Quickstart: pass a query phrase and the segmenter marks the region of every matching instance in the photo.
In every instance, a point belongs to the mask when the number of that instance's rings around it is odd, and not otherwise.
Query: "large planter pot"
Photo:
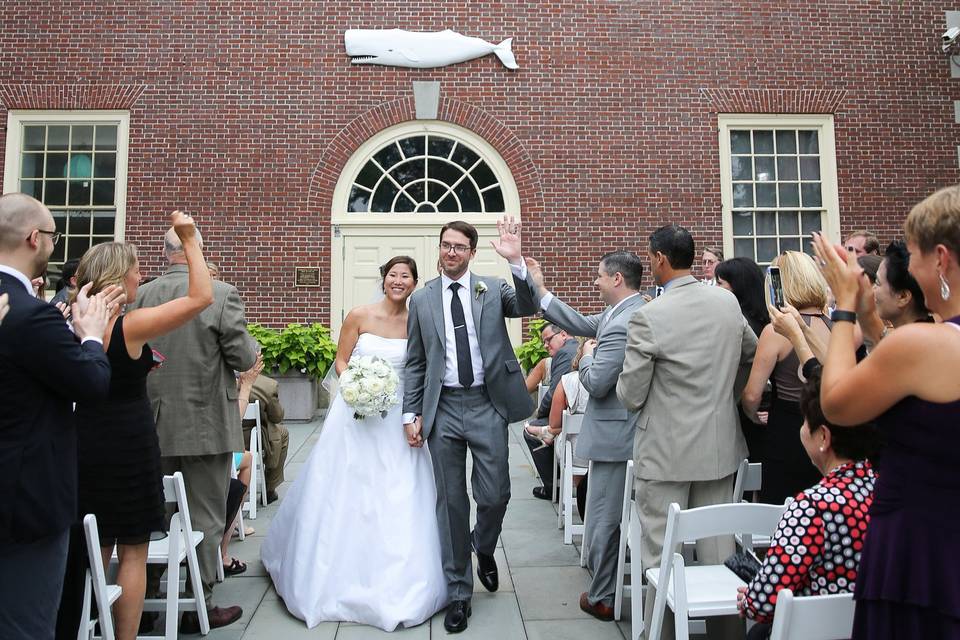
[[[275,372],[270,376],[275,378],[279,385],[279,399],[284,408],[285,416],[285,421],[298,422],[312,421],[316,416],[321,405],[321,392],[326,395],[317,381],[298,371],[289,370],[285,375]]]

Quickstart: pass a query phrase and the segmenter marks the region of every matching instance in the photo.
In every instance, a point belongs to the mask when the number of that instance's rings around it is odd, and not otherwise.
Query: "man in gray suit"
[[[437,512],[442,557],[450,601],[443,624],[450,633],[466,630],[473,588],[470,546],[477,552],[479,581],[491,592],[498,589],[498,571],[493,556],[510,493],[507,423],[527,418],[534,408],[508,336],[504,318],[530,316],[537,311],[534,287],[522,258],[518,223],[506,217],[498,225],[500,240],[491,244],[510,264],[516,290],[499,278],[477,276],[468,270],[476,251],[478,236],[476,229],[465,222],[450,222],[440,232],[441,275],[410,296],[403,419],[409,445],[421,447],[425,438],[430,444],[437,490]],[[469,446],[473,461],[472,488],[477,507],[476,527],[470,532],[470,507],[466,489],[466,453]]]
[[[541,339],[551,359],[550,366],[550,379],[548,388],[538,406],[534,418],[529,421],[529,426],[538,428],[548,426],[553,396],[562,376],[570,372],[579,346],[579,342],[555,324],[546,324],[541,331]],[[533,496],[540,499],[552,500],[554,453],[552,444],[546,446],[543,441],[525,430],[523,439],[531,452],[531,456],[543,486],[533,488]]]
[[[640,512],[642,531],[642,568],[659,567],[669,505],[676,501],[682,509],[728,502],[732,499],[733,474],[748,452],[740,427],[736,405],[753,360],[757,340],[742,314],[735,295],[720,287],[704,287],[689,273],[695,256],[694,241],[687,230],[674,224],[658,228],[650,237],[650,260],[654,278],[665,292],[631,316],[623,369],[616,387],[617,395],[629,411],[640,411],[634,448],[635,500]],[[719,563],[734,551],[732,537],[698,542],[698,558],[709,564]],[[666,617],[663,637],[672,637],[672,618]],[[653,597],[647,599],[645,619],[651,620]],[[708,619],[710,627],[725,621]]]
[[[247,332],[243,304],[235,286],[213,279],[214,303],[186,325],[151,342],[152,346],[167,358],[164,365],[148,376],[148,391],[155,415],[162,456],[161,463],[164,474],[182,471],[193,528],[205,534],[197,553],[211,628],[225,626],[240,618],[242,611],[239,606],[212,607],[212,592],[221,558],[219,547],[225,525],[225,509],[233,452],[245,450],[237,398],[238,392],[234,371],[246,371],[252,367],[257,357],[255,343]],[[154,307],[187,294],[188,271],[182,245],[171,228],[164,238],[164,253],[170,266],[163,275],[140,287],[134,307]],[[181,630],[186,633],[200,631],[196,613],[188,612],[183,615]]]
[[[617,397],[615,387],[623,363],[627,323],[633,313],[645,304],[639,292],[643,273],[642,261],[631,252],[619,251],[603,255],[599,264],[595,284],[608,307],[600,314],[585,316],[571,308],[544,289],[542,273],[530,259],[528,264],[541,296],[541,306],[547,319],[574,335],[597,338],[585,343],[579,366],[580,381],[590,394],[576,446],[576,455],[592,462],[587,492],[585,544],[593,577],[589,591],[580,595],[580,608],[600,620],[612,620],[626,463],[632,455],[636,414],[625,409]]]

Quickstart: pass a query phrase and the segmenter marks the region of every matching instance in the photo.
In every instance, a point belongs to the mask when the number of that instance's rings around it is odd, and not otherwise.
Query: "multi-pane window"
[[[824,126],[792,126],[788,121],[785,125],[746,126],[749,122],[735,122],[721,128],[721,137],[724,185],[725,243],[734,256],[747,257],[766,265],[782,252],[790,250],[812,253],[810,232],[825,230],[835,212],[831,210],[835,191],[834,164],[832,154],[832,139],[826,141]]]
[[[353,213],[503,213],[505,209],[503,192],[496,174],[478,152],[462,141],[431,133],[411,135],[389,143],[377,150],[359,171],[352,185],[348,201],[348,211]]]
[[[33,116],[11,116],[11,135],[8,140],[6,173],[4,181],[5,190],[15,190],[31,195],[47,205],[63,238],[57,245],[50,259],[49,272],[56,275],[64,261],[81,257],[91,245],[123,237],[121,216],[124,190],[122,169],[125,162],[125,122],[115,118],[84,120],[49,114]]]

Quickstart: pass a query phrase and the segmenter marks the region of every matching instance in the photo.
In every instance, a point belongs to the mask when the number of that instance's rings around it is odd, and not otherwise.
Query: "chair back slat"
[[[751,463],[745,458],[740,464],[736,476],[732,502],[739,502],[743,501],[745,492],[750,492],[759,491],[762,486],[762,463]]]
[[[113,640],[115,636],[109,598],[107,594],[107,586],[105,572],[101,552],[101,547],[96,516],[88,513],[83,520],[89,568],[89,577],[92,584],[98,611],[98,618],[101,630],[101,637],[105,640]],[[92,629],[81,629],[82,632],[89,632],[92,638]],[[84,615],[85,621],[89,621],[89,611]]]
[[[681,511],[677,503],[672,503],[668,511],[668,519],[664,550],[673,550],[683,543],[716,536],[741,534],[762,535],[772,535],[785,509],[785,505],[776,505],[749,503],[721,504],[702,507]]]
[[[258,427],[260,426],[260,405],[259,400],[255,400],[248,403],[243,419],[248,420],[255,420]]]
[[[778,592],[773,625],[770,640],[837,640],[851,637],[853,628],[855,607],[852,593],[819,596],[795,597],[790,589],[783,589]]]
[[[579,434],[581,430],[584,416],[583,414],[571,414],[565,409],[562,415],[562,431],[565,436]]]

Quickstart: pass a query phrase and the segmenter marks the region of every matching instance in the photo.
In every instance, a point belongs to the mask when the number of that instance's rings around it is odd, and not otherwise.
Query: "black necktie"
[[[451,307],[451,317],[454,328],[459,383],[465,388],[470,388],[474,380],[472,364],[464,311],[458,292],[461,287],[460,283],[454,282],[449,285],[452,294]]]

